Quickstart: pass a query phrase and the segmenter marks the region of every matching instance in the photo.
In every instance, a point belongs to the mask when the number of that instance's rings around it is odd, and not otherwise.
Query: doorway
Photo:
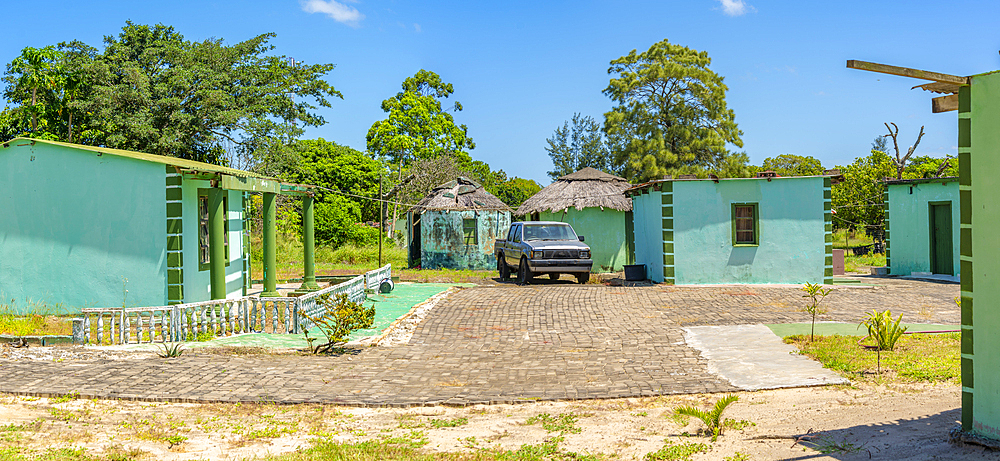
[[[929,207],[930,239],[931,272],[937,274],[954,275],[952,223],[952,211],[950,202],[930,202]]]

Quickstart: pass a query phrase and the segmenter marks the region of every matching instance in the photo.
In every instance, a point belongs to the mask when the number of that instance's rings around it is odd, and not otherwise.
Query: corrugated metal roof
[[[925,84],[919,85],[910,88],[913,89],[920,88],[924,90],[940,94],[957,94],[962,85],[945,82],[933,82]]]
[[[953,176],[946,177],[925,178],[909,179],[903,179],[899,180],[893,179],[887,179],[883,182],[888,185],[899,185],[916,184],[940,182],[945,183],[958,181],[958,178]]]
[[[22,137],[18,137],[4,143],[8,144],[20,141],[36,142],[76,149],[112,155],[161,164],[175,166],[180,168],[202,172],[214,172],[234,176],[278,180],[274,178],[247,171],[179,158],[138,152],[55,141]]]

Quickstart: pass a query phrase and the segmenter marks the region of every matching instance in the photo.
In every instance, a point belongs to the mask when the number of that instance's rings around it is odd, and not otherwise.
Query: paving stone
[[[419,326],[408,345],[367,349],[341,356],[274,355],[226,356],[194,350],[174,359],[65,361],[61,362],[0,360],[0,392],[56,396],[76,391],[83,397],[192,402],[266,402],[289,403],[317,402],[364,406],[466,405],[483,402],[499,403],[736,391],[729,382],[709,372],[705,358],[684,343],[683,326],[807,322],[810,316],[799,309],[806,304],[799,289],[750,286],[711,288],[657,286],[631,287],[507,284],[461,290],[442,300]],[[880,288],[838,288],[823,302],[829,311],[820,320],[856,322],[873,309],[890,309],[912,323],[958,324],[960,314],[953,300],[958,294],[958,285],[906,280],[879,280]]]

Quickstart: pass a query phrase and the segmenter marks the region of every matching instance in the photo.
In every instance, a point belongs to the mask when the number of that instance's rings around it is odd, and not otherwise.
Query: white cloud
[[[365,16],[353,7],[342,4],[335,0],[303,0],[301,3],[303,10],[308,13],[322,13],[327,15],[336,21],[342,23],[355,27]]]
[[[721,4],[724,14],[731,16],[741,16],[749,11],[753,11],[755,9],[742,0],[719,0]]]
[[[421,27],[418,23],[414,23],[414,27],[416,32],[419,33],[422,31]]]

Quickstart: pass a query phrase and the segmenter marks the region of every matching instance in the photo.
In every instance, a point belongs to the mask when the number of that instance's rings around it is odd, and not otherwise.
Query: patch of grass
[[[59,404],[68,402],[72,400],[78,399],[80,397],[80,393],[77,391],[73,391],[69,393],[59,397],[53,398],[50,402],[54,404]]]
[[[746,454],[737,451],[734,455],[723,458],[723,461],[750,461],[750,456]]]
[[[925,334],[905,335],[897,342],[895,351],[882,351],[882,368],[891,372],[887,374],[883,373],[883,378],[905,382],[928,382],[959,381],[961,376],[960,353],[960,333],[945,333],[943,334]],[[786,343],[795,344],[801,352],[821,362],[823,366],[838,372],[851,379],[872,380],[877,367],[877,359],[875,350],[868,350],[858,345],[858,337],[833,335],[834,336],[817,336],[816,341],[809,343],[805,335],[795,335],[784,338]]]
[[[430,419],[429,423],[433,428],[456,427],[462,426],[468,424],[468,418],[460,417],[462,418],[444,419]]]
[[[859,232],[851,231],[848,239],[844,237],[850,232],[846,229],[839,229],[833,233],[832,240],[833,248],[838,249],[844,249],[850,247],[854,247],[868,245],[873,243],[873,239],[864,232],[863,231]]]
[[[884,253],[872,253],[872,254],[857,256],[845,254],[845,272],[857,272],[865,267],[880,267],[886,265],[886,257]]]
[[[710,449],[709,445],[702,443],[686,442],[678,445],[666,440],[664,445],[660,450],[646,454],[643,459],[646,461],[681,461],[690,460],[691,456],[697,453],[702,453],[706,452]]]
[[[0,302],[0,334],[6,334],[18,336],[39,335],[67,335],[71,334],[72,327],[65,317],[53,315],[60,310],[60,306],[50,306],[46,304],[30,301],[23,306],[18,306],[15,300],[11,299],[10,303]]]
[[[533,425],[540,422],[542,426],[547,432],[560,432],[560,434],[572,433],[573,434],[579,433],[583,430],[575,425],[578,420],[577,415],[567,413],[554,416],[545,413],[528,418],[525,422],[525,425]]]

